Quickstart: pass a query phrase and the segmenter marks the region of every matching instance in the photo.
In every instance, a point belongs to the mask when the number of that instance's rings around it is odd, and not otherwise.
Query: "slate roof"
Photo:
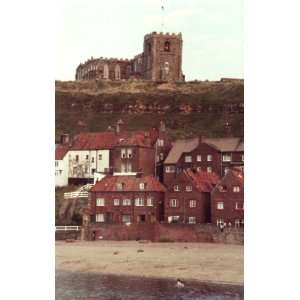
[[[96,183],[91,190],[93,192],[131,192],[150,192],[148,191],[157,192],[165,192],[166,188],[157,180],[152,176],[146,176],[140,177],[132,176],[116,176],[108,175]],[[123,183],[124,187],[121,191],[117,189],[117,183]],[[139,183],[145,183],[145,190],[140,190]]]
[[[177,163],[183,153],[188,153],[192,151],[198,147],[199,143],[199,138],[194,138],[191,139],[178,140],[174,142],[172,148],[169,153],[164,163],[165,164],[173,164]],[[244,141],[240,138],[203,138],[201,143],[206,143],[217,150],[221,152],[231,152],[244,151]]]

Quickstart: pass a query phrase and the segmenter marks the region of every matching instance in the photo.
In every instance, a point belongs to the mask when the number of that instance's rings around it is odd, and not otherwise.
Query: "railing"
[[[77,198],[88,198],[88,191],[83,191],[85,192],[74,192],[64,193],[64,199]]]
[[[81,226],[55,226],[55,230],[58,231],[79,231],[81,230]]]

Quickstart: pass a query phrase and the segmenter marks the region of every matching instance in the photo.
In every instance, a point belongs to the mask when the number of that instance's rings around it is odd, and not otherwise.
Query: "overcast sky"
[[[186,76],[186,80],[200,79],[218,80],[222,77],[243,77],[243,0],[57,0],[56,29],[56,80],[74,80],[75,70],[78,64],[91,57],[104,57],[131,58],[135,55],[142,52],[144,34],[154,31],[175,32],[182,32],[183,38],[183,72]],[[164,8],[164,25],[162,28],[162,4]]]

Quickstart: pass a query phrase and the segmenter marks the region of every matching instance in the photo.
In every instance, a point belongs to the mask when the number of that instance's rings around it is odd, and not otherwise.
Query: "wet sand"
[[[171,279],[180,278],[186,280],[195,280],[201,282],[225,283],[236,285],[243,285],[243,246],[239,245],[233,245],[202,243],[141,243],[134,241],[101,241],[89,242],[77,241],[73,243],[67,243],[59,240],[56,244],[56,272],[70,272],[96,274],[96,273],[125,276],[139,276],[153,278],[162,278]]]

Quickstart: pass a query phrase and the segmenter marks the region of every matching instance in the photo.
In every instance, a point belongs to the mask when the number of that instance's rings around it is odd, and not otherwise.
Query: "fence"
[[[81,230],[81,226],[55,226],[55,230],[58,231],[79,231]]]

